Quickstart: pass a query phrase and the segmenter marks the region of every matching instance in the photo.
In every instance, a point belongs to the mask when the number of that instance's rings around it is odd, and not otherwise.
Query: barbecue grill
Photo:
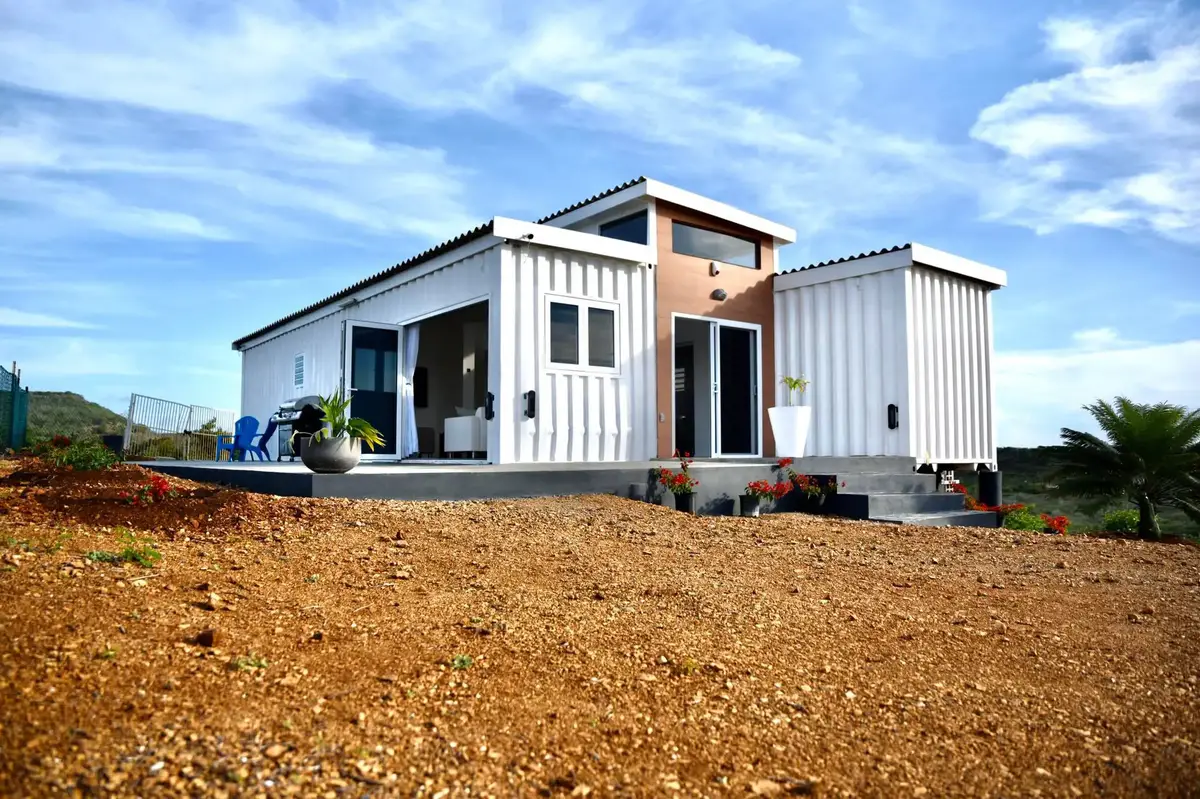
[[[277,450],[277,461],[281,461],[286,454],[293,463],[297,455],[301,455],[309,437],[323,427],[323,413],[319,406],[319,396],[303,396],[286,401],[280,405],[278,410],[270,419],[278,425]],[[292,435],[297,436],[293,444]]]

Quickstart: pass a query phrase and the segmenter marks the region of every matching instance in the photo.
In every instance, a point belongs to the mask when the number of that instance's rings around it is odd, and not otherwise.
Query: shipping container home
[[[776,276],[774,283],[777,370],[786,374],[807,376],[814,381],[799,403],[814,409],[806,456],[886,456],[906,458],[935,470],[996,465],[997,444],[994,405],[992,291],[1007,284],[1005,272],[915,243],[792,270]],[[780,387],[777,401],[783,405],[785,391]]]
[[[792,228],[658,181],[639,177],[534,222],[498,217],[233,342],[242,355],[242,412],[264,421],[294,398],[344,390],[352,393],[352,414],[366,418],[383,432],[389,444],[363,457],[406,463],[473,462],[499,464],[637,462],[669,457],[677,449],[705,459],[763,459],[776,454],[768,411],[777,401],[780,378],[803,371],[814,383],[804,400],[817,410],[807,455],[883,454],[914,459],[953,457],[958,462],[994,462],[989,290],[1004,284],[1004,273],[943,254],[915,256],[935,252],[914,244],[897,254],[777,274],[780,249],[796,239]],[[900,405],[900,428],[888,428],[886,405]]]

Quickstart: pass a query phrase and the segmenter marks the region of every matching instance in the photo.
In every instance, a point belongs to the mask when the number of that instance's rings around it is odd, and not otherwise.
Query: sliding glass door
[[[761,452],[761,435],[759,391],[760,357],[759,344],[760,328],[755,325],[715,321],[712,323],[710,351],[713,380],[713,411],[712,415],[714,454],[720,456],[758,456]]]

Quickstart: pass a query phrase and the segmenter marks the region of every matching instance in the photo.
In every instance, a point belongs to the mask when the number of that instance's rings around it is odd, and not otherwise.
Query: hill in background
[[[47,439],[55,435],[66,435],[73,439],[98,437],[103,435],[120,434],[124,433],[126,422],[125,417],[78,394],[70,392],[46,392],[30,391],[29,399],[27,440],[31,442]]]

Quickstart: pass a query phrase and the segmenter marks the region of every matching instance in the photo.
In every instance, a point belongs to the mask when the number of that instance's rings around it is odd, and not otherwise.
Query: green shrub
[[[1105,513],[1103,519],[1103,530],[1110,533],[1121,534],[1134,534],[1138,532],[1140,517],[1138,510],[1130,508],[1110,511]]]
[[[1041,515],[1030,508],[1026,507],[1009,512],[1004,518],[1003,524],[1004,528],[1012,530],[1041,532],[1045,529],[1046,524]]]
[[[52,449],[43,456],[47,460],[56,466],[70,468],[76,471],[101,471],[112,467],[120,462],[120,457],[114,452],[98,442],[75,442],[64,448]]]

